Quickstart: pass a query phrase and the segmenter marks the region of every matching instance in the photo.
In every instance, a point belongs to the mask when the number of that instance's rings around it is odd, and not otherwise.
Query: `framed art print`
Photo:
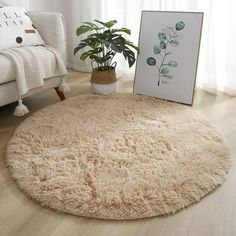
[[[203,13],[199,12],[180,12],[158,11],[143,11],[142,16],[140,29],[139,44],[140,52],[138,56],[135,75],[134,88],[134,93],[146,95],[177,102],[192,105],[195,85],[200,44],[203,18]]]

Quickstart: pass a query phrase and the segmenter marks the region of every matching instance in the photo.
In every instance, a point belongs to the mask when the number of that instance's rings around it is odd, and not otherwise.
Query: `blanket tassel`
[[[71,91],[70,90],[70,86],[66,83],[64,79],[62,79],[60,84],[59,87],[59,91],[63,92],[64,93]]]
[[[14,114],[16,116],[23,116],[28,113],[29,113],[29,112],[28,108],[24,105],[21,99],[18,101],[18,105],[15,109]]]

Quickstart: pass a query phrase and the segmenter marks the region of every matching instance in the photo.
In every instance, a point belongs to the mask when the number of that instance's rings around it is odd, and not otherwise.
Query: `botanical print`
[[[168,60],[168,56],[172,54],[169,50],[169,46],[174,47],[178,47],[179,45],[179,40],[181,39],[181,35],[177,33],[185,28],[185,24],[183,21],[180,21],[175,24],[175,27],[169,26],[161,30],[163,31],[158,33],[159,44],[154,46],[154,53],[156,56],[156,58],[152,57],[147,58],[147,64],[151,66],[155,66],[157,68],[158,72],[158,81],[157,85],[160,86],[161,81],[163,85],[164,84],[170,83],[166,80],[170,79],[173,79],[174,77],[168,73],[170,73],[170,68],[176,68],[178,65],[177,61],[173,60]]]

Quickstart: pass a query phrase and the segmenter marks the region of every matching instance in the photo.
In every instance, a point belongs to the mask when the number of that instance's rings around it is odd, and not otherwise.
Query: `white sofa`
[[[59,13],[43,12],[27,12],[33,22],[34,26],[35,26],[46,43],[46,44],[51,46],[59,50],[62,54],[65,62],[66,62],[66,41],[64,20],[63,16]],[[0,106],[2,106],[14,102],[18,100],[16,84],[16,71],[14,66],[12,62],[4,55],[0,54]],[[49,78],[45,78],[44,82],[45,82],[44,86],[31,90],[26,94],[22,98],[27,97],[34,94],[50,88],[55,88],[58,95],[62,100],[65,98],[63,93],[58,90],[58,88],[60,81],[60,77],[53,77]],[[52,57],[51,53],[48,55]]]

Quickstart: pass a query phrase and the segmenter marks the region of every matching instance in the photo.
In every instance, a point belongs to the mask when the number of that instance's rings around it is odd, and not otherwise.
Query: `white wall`
[[[29,0],[4,0],[3,2],[11,6],[21,6],[26,8],[27,10],[29,6]]]

